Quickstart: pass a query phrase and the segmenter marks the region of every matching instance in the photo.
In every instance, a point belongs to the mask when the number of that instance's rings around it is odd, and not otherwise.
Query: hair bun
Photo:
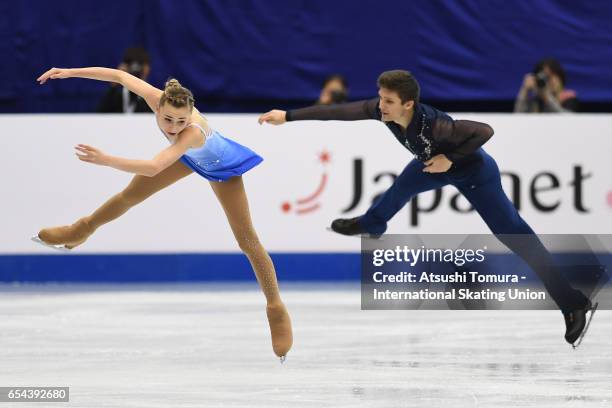
[[[174,78],[170,78],[165,84],[165,91],[176,89],[180,89],[181,87],[181,85],[177,79]]]
[[[187,106],[192,110],[194,102],[193,94],[188,89],[183,87],[178,80],[174,78],[171,78],[166,81],[161,99],[160,100],[160,105],[163,105],[166,101],[170,103],[173,107],[180,107]]]

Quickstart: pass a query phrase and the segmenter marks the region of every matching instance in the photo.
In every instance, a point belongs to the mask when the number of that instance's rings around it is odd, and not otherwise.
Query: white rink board
[[[324,231],[333,218],[357,216],[365,212],[372,198],[390,185],[390,175],[384,175],[377,184],[373,179],[382,173],[399,173],[411,158],[410,153],[401,146],[383,124],[375,121],[347,122],[297,122],[278,127],[257,124],[257,115],[207,115],[211,125],[224,135],[248,146],[264,157],[265,161],[245,176],[254,224],[267,249],[273,252],[343,252],[359,250],[359,240],[337,236]],[[151,158],[167,144],[151,115],[4,115],[0,117],[2,157],[1,161],[3,226],[0,236],[0,253],[48,253],[47,249],[33,245],[28,238],[42,227],[70,223],[94,210],[105,200],[126,186],[133,175],[79,161],[74,155],[73,146],[79,143],[93,145],[112,155],[141,159]],[[502,171],[512,172],[520,177],[521,214],[538,233],[564,233],[603,234],[612,232],[612,191],[610,155],[612,148],[612,115],[561,115],[455,114],[453,118],[478,120],[491,124],[496,133],[484,147],[497,161]],[[224,215],[205,179],[192,175],[146,201],[115,222],[102,228],[80,249],[80,253],[181,252],[236,252],[237,248]],[[462,214],[450,209],[449,201],[456,191],[453,187],[445,187],[440,205],[434,212],[420,213],[416,227],[409,225],[409,205],[390,222],[389,233],[487,233],[488,229],[476,213]],[[559,187],[535,193],[537,200],[545,205],[560,204],[556,210],[546,213],[537,210],[530,196],[530,185],[537,174],[550,172],[559,181]],[[357,206],[346,214],[342,212],[353,199],[354,179],[353,164],[356,159],[363,159],[363,195]],[[319,186],[324,172],[328,182],[317,198],[301,205],[296,202],[313,194]],[[540,175],[536,183],[540,190],[552,185],[552,175]],[[432,193],[425,193],[418,198],[423,208],[431,205]],[[319,162],[319,153],[328,151],[332,160],[325,166]],[[319,205],[317,210],[300,215],[294,210],[307,208]],[[282,212],[281,207],[287,201],[291,206],[290,212]],[[510,191],[509,178],[504,178],[505,188]],[[582,175],[576,183],[576,168]],[[468,204],[463,198],[459,204],[464,207]]]

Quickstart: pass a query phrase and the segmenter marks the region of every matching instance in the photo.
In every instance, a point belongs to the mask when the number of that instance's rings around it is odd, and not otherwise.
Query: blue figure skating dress
[[[190,168],[196,173],[210,181],[221,182],[225,181],[232,177],[241,175],[248,171],[262,162],[263,158],[249,148],[223,136],[215,130],[211,130],[207,131],[195,122],[189,126],[196,126],[203,132],[206,139],[204,145],[200,147],[188,149],[183,156],[181,156],[180,161]]]

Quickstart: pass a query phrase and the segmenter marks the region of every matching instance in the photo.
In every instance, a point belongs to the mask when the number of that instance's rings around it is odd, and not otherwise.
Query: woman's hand
[[[448,171],[452,165],[452,161],[451,161],[443,154],[438,154],[430,159],[423,163],[427,166],[423,170],[423,172],[434,173],[442,173]]]
[[[73,70],[66,68],[52,68],[43,74],[36,80],[42,85],[49,79],[63,79],[72,77],[71,72]]]
[[[272,110],[268,112],[261,115],[258,120],[259,124],[265,123],[269,123],[275,125],[280,125],[286,123],[286,111],[280,110]]]
[[[87,145],[80,144],[74,147],[78,152],[75,153],[80,160],[91,163],[101,165],[108,165],[108,156],[104,154],[101,150]]]

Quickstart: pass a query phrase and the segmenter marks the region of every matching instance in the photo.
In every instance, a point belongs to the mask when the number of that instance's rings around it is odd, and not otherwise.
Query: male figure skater
[[[361,120],[372,119],[384,122],[398,141],[416,157],[408,164],[389,189],[361,216],[349,219],[337,219],[332,222],[331,230],[344,235],[367,235],[378,237],[386,231],[388,221],[413,197],[419,193],[439,188],[449,184],[454,186],[466,197],[494,234],[509,248],[523,259],[538,275],[551,296],[564,315],[566,326],[565,340],[570,344],[579,343],[586,325],[587,312],[594,310],[590,300],[579,291],[571,287],[567,279],[554,268],[550,254],[504,193],[497,163],[480,147],[493,136],[493,129],[487,124],[465,120],[454,120],[447,114],[420,102],[420,88],[417,81],[410,72],[402,70],[384,71],[377,80],[379,98],[329,106],[318,105],[289,111],[273,110],[260,116],[259,123],[283,124],[288,121],[309,120]]]

